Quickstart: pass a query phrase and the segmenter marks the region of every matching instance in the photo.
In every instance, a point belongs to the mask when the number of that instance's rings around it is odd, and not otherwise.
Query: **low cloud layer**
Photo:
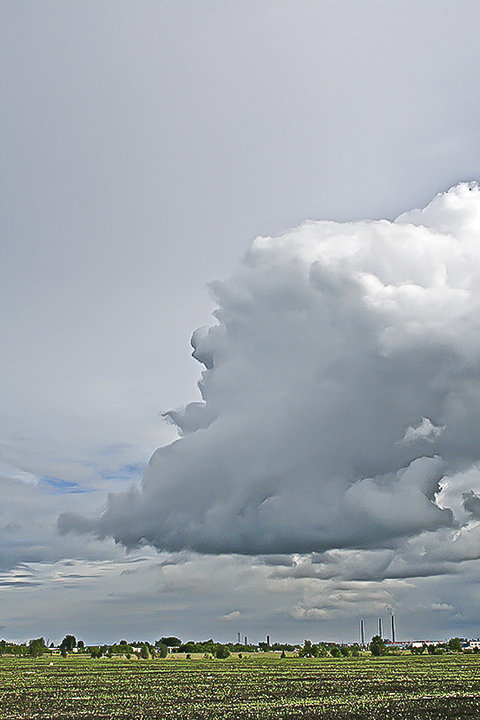
[[[57,524],[63,533],[74,531],[112,538],[129,548],[148,544],[165,551],[193,550],[202,553],[279,554],[385,549],[374,575],[385,577],[392,562],[388,552],[401,545],[407,549],[417,538],[457,536],[478,514],[480,436],[480,188],[464,183],[437,197],[425,208],[400,215],[395,221],[309,222],[279,237],[258,237],[229,281],[210,285],[218,306],[215,326],[198,330],[192,335],[193,356],[205,367],[199,384],[202,400],[166,414],[182,434],[180,439],[155,451],[139,487],[110,495],[104,513],[94,519],[70,513],[61,515]]]

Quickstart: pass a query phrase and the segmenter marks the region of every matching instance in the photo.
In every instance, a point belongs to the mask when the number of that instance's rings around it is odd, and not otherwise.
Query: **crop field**
[[[82,656],[27,658],[0,657],[0,716],[3,720],[111,718],[129,720],[165,719],[186,720],[304,718],[363,720],[443,720],[449,718],[480,718],[480,656],[459,654],[442,656],[406,656],[379,658],[322,659],[276,658],[265,656],[219,660],[148,660],[92,659]]]

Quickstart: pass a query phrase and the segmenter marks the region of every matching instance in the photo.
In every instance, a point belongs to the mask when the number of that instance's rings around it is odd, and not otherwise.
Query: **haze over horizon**
[[[358,640],[360,616],[372,635],[377,617],[395,610],[399,638],[480,636],[477,613],[480,573],[480,210],[479,49],[476,38],[480,9],[476,2],[405,2],[395,7],[378,1],[225,3],[50,2],[2,2],[3,189],[2,230],[2,385],[0,409],[0,637],[19,641],[41,635],[58,640],[70,631],[87,642],[175,635],[183,638],[235,640],[237,632],[257,640]]]

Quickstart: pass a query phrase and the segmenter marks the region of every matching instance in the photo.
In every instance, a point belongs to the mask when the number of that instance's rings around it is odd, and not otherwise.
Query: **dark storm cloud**
[[[480,519],[480,498],[473,490],[467,491],[469,492],[462,493],[463,503],[465,510],[471,514],[475,519]]]
[[[279,554],[321,552],[331,549],[393,547],[401,540],[455,526],[454,512],[436,500],[445,479],[480,460],[480,247],[478,243],[480,192],[476,185],[462,184],[435,198],[427,208],[402,215],[394,222],[383,221],[350,223],[310,222],[277,238],[257,238],[231,280],[211,285],[218,307],[215,313],[218,325],[193,333],[193,354],[205,367],[199,386],[203,400],[168,414],[184,437],[156,451],[144,473],[141,488],[110,495],[105,512],[96,520],[73,515],[61,515],[59,529],[113,537],[128,548],[148,543],[161,550],[191,549],[203,553]]]

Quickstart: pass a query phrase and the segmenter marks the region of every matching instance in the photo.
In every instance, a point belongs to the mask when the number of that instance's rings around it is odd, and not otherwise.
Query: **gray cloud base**
[[[215,326],[193,333],[193,356],[205,366],[199,386],[203,400],[167,414],[183,437],[153,453],[140,488],[110,495],[106,509],[98,519],[63,513],[57,522],[62,533],[74,531],[112,538],[129,548],[149,544],[166,551],[188,549],[203,553],[275,554],[322,552],[337,549],[391,548],[416,536],[458,529],[460,520],[454,505],[438,502],[445,485],[462,506],[462,492],[455,492],[455,476],[475,468],[480,459],[480,191],[477,185],[463,183],[436,197],[426,208],[401,215],[396,221],[310,222],[281,236],[257,238],[230,281],[210,285],[218,306]],[[463,493],[478,489],[462,483]],[[473,503],[469,494],[467,503],[471,519]]]

